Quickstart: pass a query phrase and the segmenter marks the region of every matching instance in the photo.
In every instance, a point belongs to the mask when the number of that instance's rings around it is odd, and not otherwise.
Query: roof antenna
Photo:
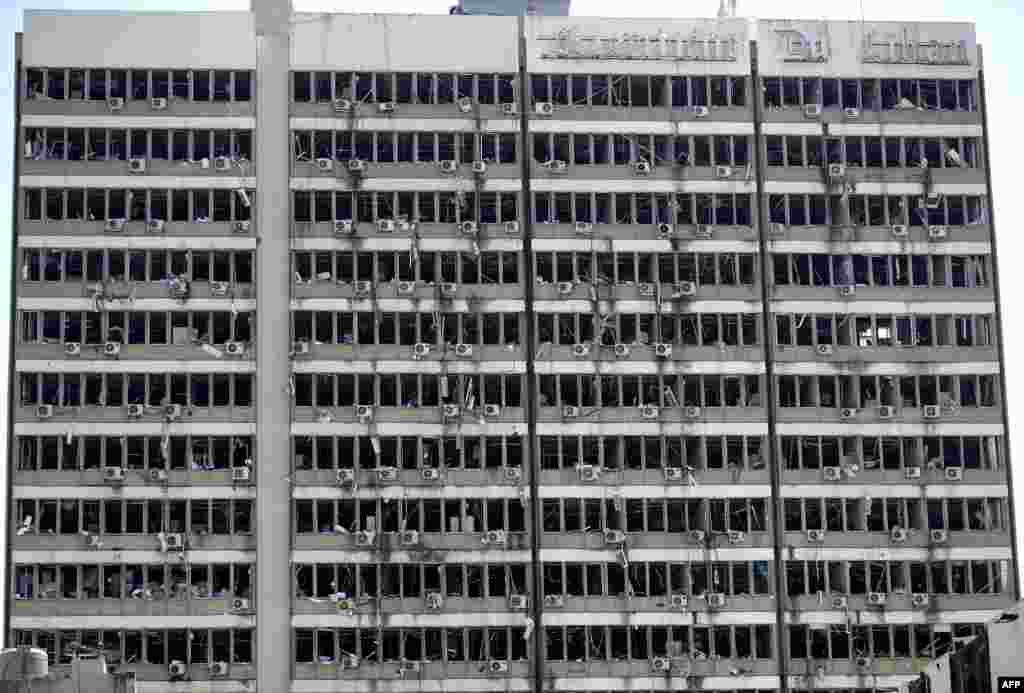
[[[730,18],[736,16],[736,0],[720,0],[720,8],[718,14],[718,18]]]

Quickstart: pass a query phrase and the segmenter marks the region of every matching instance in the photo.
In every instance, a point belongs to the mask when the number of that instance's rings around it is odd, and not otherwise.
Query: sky
[[[1015,286],[1016,261],[1024,254],[1024,236],[1018,238],[1010,203],[1019,193],[1014,182],[1020,174],[1018,157],[1024,154],[1020,142],[1012,139],[1012,125],[1024,112],[1024,56],[1017,56],[1018,44],[1024,36],[1024,0],[774,0],[770,3],[738,0],[737,15],[765,19],[774,18],[894,21],[968,21],[976,24],[978,42],[984,46],[997,238],[1002,276],[1001,282],[1007,381],[1012,457],[1017,480],[1016,501],[1019,516],[1024,518],[1024,435],[1018,425],[1024,426],[1024,364],[1015,362],[1016,348],[1024,348],[1024,303],[1014,300],[1024,295],[1024,287]],[[22,30],[23,9],[154,11],[248,10],[247,0],[33,0],[0,0],[0,308],[9,303],[12,166],[14,32]],[[572,0],[573,16],[711,17],[717,14],[719,0],[640,0],[626,4],[618,0]],[[335,4],[306,0],[293,0],[295,11],[311,12],[446,13],[455,0],[356,0]],[[7,363],[9,321],[0,320],[0,363]],[[8,397],[0,397],[0,422],[6,422]],[[6,460],[6,435],[0,435],[0,460]],[[0,374],[0,391],[7,391],[5,367]],[[7,466],[0,463],[0,489]],[[1024,547],[1024,526],[1020,538]]]

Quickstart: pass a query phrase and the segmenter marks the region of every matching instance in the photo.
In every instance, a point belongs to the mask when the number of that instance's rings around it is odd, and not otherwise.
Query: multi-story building
[[[291,691],[297,693],[884,690],[897,688],[1018,597],[981,58],[970,24],[298,14],[261,0],[251,13],[125,14],[29,12],[20,38],[12,464],[8,624],[12,644],[40,646],[58,667],[80,648],[104,649],[141,690]]]

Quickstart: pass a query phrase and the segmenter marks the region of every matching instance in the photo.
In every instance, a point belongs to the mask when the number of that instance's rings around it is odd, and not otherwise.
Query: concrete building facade
[[[308,14],[257,1],[251,13],[145,14],[28,12],[19,38],[8,599],[8,645],[41,647],[59,669],[80,646],[103,651],[140,690],[315,693],[894,690],[1006,609],[1018,595],[981,55],[970,24]]]

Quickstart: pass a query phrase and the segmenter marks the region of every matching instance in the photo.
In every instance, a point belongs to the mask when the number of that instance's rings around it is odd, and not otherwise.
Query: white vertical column
[[[291,688],[291,550],[290,461],[291,396],[289,392],[291,336],[290,323],[290,251],[289,136],[290,0],[251,0],[257,42],[255,158],[256,165],[255,226],[258,237],[256,264],[257,298],[256,341],[257,424],[255,470],[257,489],[256,512],[257,549],[256,570],[256,648],[257,690],[267,693],[287,693]]]

